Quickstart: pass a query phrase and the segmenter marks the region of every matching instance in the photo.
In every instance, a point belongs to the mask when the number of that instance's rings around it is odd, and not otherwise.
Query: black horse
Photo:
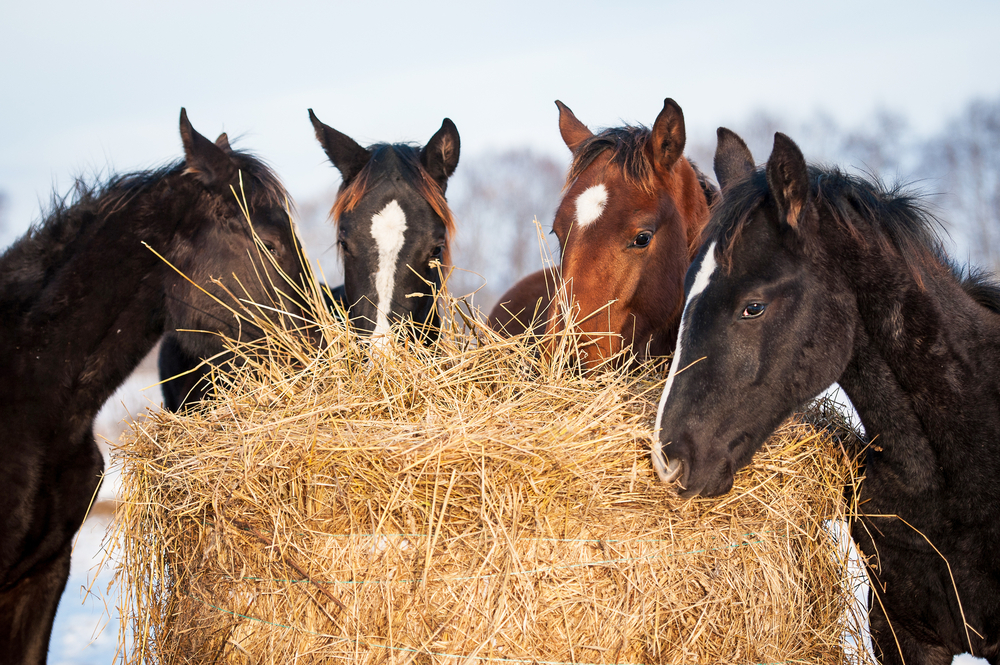
[[[345,270],[345,283],[333,290],[333,296],[345,306],[354,325],[377,340],[386,334],[392,321],[410,320],[423,330],[426,337],[436,337],[438,319],[433,292],[441,286],[440,265],[449,263],[449,245],[455,231],[454,220],[445,198],[447,182],[459,162],[460,139],[456,126],[448,117],[424,148],[406,144],[375,144],[365,148],[346,135],[323,124],[309,108],[309,115],[318,140],[332,163],[341,173],[342,181],[332,212],[337,228],[337,240]]]
[[[837,381],[855,405],[870,440],[851,534],[867,559],[872,591],[869,601],[870,628],[876,655],[882,663],[944,664],[963,651],[1000,663],[1000,440],[1000,290],[980,273],[959,270],[945,258],[932,219],[916,196],[831,169],[808,167],[797,145],[779,132],[766,168],[757,170],[744,143],[733,133],[720,128],[716,168],[724,199],[714,212],[706,242],[688,273],[681,334],[658,412],[652,457],[662,481],[679,481],[684,496],[724,494],[732,487],[734,471],[747,464],[765,439],[796,407]]]
[[[0,661],[44,664],[55,611],[69,573],[72,536],[80,526],[101,478],[103,461],[92,434],[93,419],[105,401],[168,329],[218,330],[236,339],[262,333],[249,319],[237,320],[238,305],[226,294],[226,289],[263,304],[276,304],[293,313],[296,307],[265,283],[281,284],[277,266],[295,280],[301,277],[298,243],[285,210],[286,194],[268,167],[248,154],[224,150],[195,131],[182,108],[179,125],[186,159],[159,170],[119,176],[99,187],[78,186],[74,202],[58,201],[50,215],[0,255],[0,420],[4,425],[0,486]],[[214,335],[192,335],[178,338],[193,357],[213,356],[223,348]],[[176,272],[171,264],[222,301],[218,302]],[[232,189],[242,190],[246,201],[238,201]]]
[[[454,234],[454,220],[444,196],[447,184],[459,161],[460,138],[454,123],[448,118],[423,149],[407,144],[375,144],[366,149],[347,136],[321,122],[310,108],[308,113],[318,139],[331,162],[343,175],[332,213],[337,225],[338,247],[345,266],[345,284],[330,289],[320,286],[328,306],[334,309],[334,301],[348,313],[355,328],[371,336],[376,344],[383,340],[392,321],[409,320],[424,340],[435,340],[440,326],[433,294],[441,285],[440,265],[449,263],[449,243]],[[174,335],[165,336],[159,356],[159,373],[163,382],[164,408],[174,411],[204,398],[212,388],[208,377],[213,367],[226,363],[226,355],[203,364],[202,358],[183,351]]]

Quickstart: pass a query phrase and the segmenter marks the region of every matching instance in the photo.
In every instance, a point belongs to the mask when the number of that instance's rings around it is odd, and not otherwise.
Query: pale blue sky
[[[158,164],[181,156],[176,116],[185,105],[195,126],[209,137],[225,131],[272,162],[296,198],[313,197],[336,179],[313,137],[305,110],[312,106],[322,120],[361,141],[427,140],[447,115],[459,125],[465,155],[493,148],[525,145],[562,155],[553,100],[562,99],[592,128],[626,121],[650,123],[668,95],[684,107],[690,139],[713,140],[716,125],[737,122],[759,107],[795,120],[822,109],[842,124],[858,123],[882,106],[907,115],[917,131],[936,131],[972,97],[1000,94],[1000,4],[988,2],[844,2],[834,3],[705,1],[693,3],[649,2],[446,2],[191,2],[150,3],[121,0],[78,2],[1,0],[0,23],[0,190],[7,195],[7,222],[18,231],[39,214],[38,199],[47,200],[51,190],[66,191],[75,175],[108,169],[127,170]],[[3,246],[12,240],[13,229],[0,236]]]

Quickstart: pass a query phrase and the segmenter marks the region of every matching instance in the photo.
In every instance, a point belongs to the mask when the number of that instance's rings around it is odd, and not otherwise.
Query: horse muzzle
[[[727,493],[733,486],[735,471],[734,460],[728,455],[709,455],[708,459],[696,458],[688,437],[681,436],[676,443],[660,443],[654,447],[651,455],[654,469],[660,481],[669,484],[674,483],[678,484],[678,494],[684,498],[692,498],[697,496],[712,497]]]

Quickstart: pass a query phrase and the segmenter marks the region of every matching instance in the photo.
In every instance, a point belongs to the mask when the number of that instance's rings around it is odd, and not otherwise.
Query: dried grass
[[[783,425],[723,499],[683,501],[655,478],[647,454],[662,372],[617,370],[611,362],[585,377],[574,369],[572,328],[550,356],[483,330],[464,304],[450,301],[446,331],[432,348],[402,341],[378,351],[324,312],[319,318],[328,343],[321,351],[278,327],[247,356],[247,365],[233,375],[216,377],[223,399],[183,415],[158,412],[137,421],[114,455],[122,468],[122,504],[116,516],[115,538],[127,628],[126,663],[306,663],[336,661],[367,663],[840,663],[859,658],[846,646],[860,639],[844,557],[824,521],[843,519],[853,471],[838,442],[844,428],[800,416]]]

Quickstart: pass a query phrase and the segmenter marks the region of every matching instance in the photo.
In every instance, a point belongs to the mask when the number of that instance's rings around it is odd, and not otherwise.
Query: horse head
[[[561,296],[550,309],[547,332],[561,331],[568,316],[575,320],[582,335],[583,366],[592,367],[630,345],[638,356],[668,354],[674,345],[681,308],[684,274],[697,247],[708,213],[710,188],[683,154],[685,143],[684,117],[680,107],[668,97],[652,128],[626,126],[593,133],[566,106],[558,101],[560,134],[574,157],[553,227],[561,246]]]
[[[253,155],[232,149],[224,133],[214,143],[196,131],[182,108],[180,118],[180,130],[185,156],[180,187],[188,191],[169,192],[164,202],[177,208],[187,206],[177,227],[177,235],[165,257],[178,270],[167,278],[167,331],[187,330],[217,332],[233,339],[253,339],[264,334],[251,318],[289,313],[298,322],[301,311],[295,289],[311,278],[301,259],[303,254],[290,217],[287,193],[271,170]],[[223,350],[217,334],[180,334],[177,342],[190,357],[207,358]],[[167,210],[163,214],[176,214],[176,210]]]
[[[339,247],[345,268],[344,295],[352,324],[376,338],[386,334],[393,321],[408,320],[428,326],[425,333],[433,336],[436,318],[434,293],[441,285],[440,267],[449,261],[449,245],[454,232],[454,221],[445,199],[446,184],[458,164],[460,148],[459,134],[453,122],[445,117],[441,127],[422,149],[406,144],[375,144],[365,148],[346,135],[322,123],[310,109],[310,117],[318,139],[331,162],[340,172],[343,180],[333,209]]]
[[[818,250],[820,228],[837,226],[831,219],[821,225],[809,170],[799,148],[780,132],[765,170],[755,170],[751,154],[738,135],[720,128],[715,170],[723,192],[722,202],[715,208],[707,240],[686,275],[685,302],[677,344],[658,410],[652,452],[653,465],[663,482],[679,481],[683,496],[716,496],[732,489],[735,471],[748,464],[765,440],[797,407],[839,379],[851,357],[858,308],[841,275]]]

